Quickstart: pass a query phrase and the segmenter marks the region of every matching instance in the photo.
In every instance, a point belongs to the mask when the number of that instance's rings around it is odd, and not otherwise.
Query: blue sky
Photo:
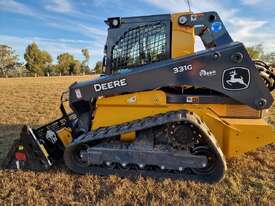
[[[91,54],[90,64],[92,67],[97,60],[101,60],[107,32],[107,26],[103,23],[106,18],[114,16],[135,16],[186,11],[188,8],[185,0],[80,0],[0,0],[0,44],[6,44],[14,48],[22,61],[25,48],[30,43],[34,41],[37,42],[40,48],[48,51],[55,59],[58,54],[65,52],[69,52],[76,56],[79,60],[83,59],[81,52],[81,48],[88,48]],[[204,0],[206,1],[191,0],[191,7],[194,12],[199,12],[215,10],[219,13],[233,38],[237,41],[241,41],[248,45],[263,44],[267,52],[275,52],[275,0]],[[202,47],[197,44],[197,48]]]

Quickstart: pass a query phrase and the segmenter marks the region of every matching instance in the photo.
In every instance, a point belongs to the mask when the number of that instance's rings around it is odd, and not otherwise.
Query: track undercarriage
[[[107,175],[114,174],[122,176],[134,176],[141,175],[157,177],[168,177],[180,179],[189,179],[208,182],[215,182],[223,178],[226,168],[226,164],[222,153],[217,144],[213,135],[198,116],[183,109],[182,111],[170,112],[119,125],[106,128],[101,128],[77,139],[73,144],[66,148],[64,155],[65,164],[73,171],[81,174],[92,173],[102,175]],[[128,143],[121,142],[118,135],[124,133],[133,131],[137,132],[137,137],[135,141]]]

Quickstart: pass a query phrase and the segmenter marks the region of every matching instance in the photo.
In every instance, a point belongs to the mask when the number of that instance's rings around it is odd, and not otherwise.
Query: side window
[[[112,70],[115,72],[119,72],[128,68],[156,62],[161,60],[167,58],[166,49],[167,45],[166,28],[165,24],[158,23],[156,24],[146,25],[138,27],[131,29],[125,33],[115,45],[112,50]]]

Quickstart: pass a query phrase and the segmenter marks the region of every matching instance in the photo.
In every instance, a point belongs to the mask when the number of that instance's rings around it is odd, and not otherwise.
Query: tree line
[[[41,50],[37,44],[34,42],[26,47],[24,55],[25,64],[19,63],[19,57],[11,47],[6,45],[0,45],[0,77],[17,76],[37,76],[70,75],[74,75],[96,73],[94,72],[102,73],[102,65],[100,61],[96,63],[95,68],[91,69],[89,66],[90,54],[89,50],[85,48],[81,49],[82,55],[84,56],[84,60],[80,61],[71,54],[67,52],[61,54],[57,56],[57,61],[54,65],[52,56],[45,50]]]
[[[261,60],[271,65],[275,68],[275,52],[271,52],[267,53],[265,52],[262,44],[259,44],[249,47],[246,48],[251,58],[255,60]]]
[[[0,45],[0,77],[17,76],[42,76],[65,75],[74,75],[96,73],[102,73],[102,62],[98,61],[93,69],[90,68],[88,63],[91,56],[88,49],[82,49],[81,51],[84,57],[84,61],[80,61],[71,54],[67,52],[60,54],[57,58],[57,63],[53,65],[53,58],[47,51],[41,50],[35,42],[34,42],[26,47],[24,54],[25,64],[20,63],[18,56],[12,48],[6,45]],[[275,66],[275,53],[265,53],[262,44],[258,44],[258,45],[247,47],[247,50],[250,55],[252,59],[257,59],[262,60],[266,62]]]

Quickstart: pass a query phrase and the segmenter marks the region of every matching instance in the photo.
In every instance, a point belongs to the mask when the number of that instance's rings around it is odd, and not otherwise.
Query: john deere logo
[[[249,69],[241,67],[236,67],[232,68],[224,70],[222,80],[223,88],[227,90],[240,90],[248,88],[250,83],[250,73]]]

